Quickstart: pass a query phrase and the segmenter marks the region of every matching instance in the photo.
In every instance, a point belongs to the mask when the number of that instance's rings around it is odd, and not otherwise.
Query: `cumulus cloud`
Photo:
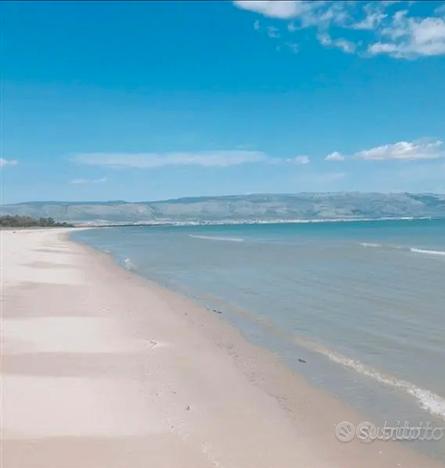
[[[383,145],[360,151],[355,154],[357,158],[365,160],[399,160],[403,161],[416,160],[424,160],[437,159],[442,157],[445,155],[442,140],[417,140],[415,141],[402,141],[392,144]]]
[[[423,16],[410,16],[411,2],[355,2],[299,1],[295,0],[283,1],[240,1],[233,1],[236,7],[262,15],[267,18],[280,19],[287,22],[287,30],[291,34],[305,28],[315,28],[318,40],[323,47],[336,48],[348,54],[356,53],[362,57],[372,57],[378,55],[385,55],[399,59],[412,59],[423,56],[435,56],[445,54],[445,5],[441,5]],[[270,32],[265,25],[265,30],[273,39],[278,39],[278,32]]]
[[[78,185],[95,184],[105,183],[107,180],[107,178],[105,177],[100,177],[102,178],[91,179],[79,178],[73,179],[69,182],[72,184]]]
[[[259,1],[249,0],[235,0],[233,3],[239,8],[259,13],[265,16],[274,18],[287,19],[293,18],[303,13],[309,9],[312,2],[306,1],[297,1],[287,0],[283,1],[279,0],[263,0]]]
[[[266,160],[267,156],[262,152],[258,151],[231,150],[227,151],[187,152],[151,153],[84,153],[75,155],[72,159],[76,162],[87,165],[107,167],[118,169],[123,168],[130,168],[149,169],[170,166],[190,166],[213,167],[226,167],[259,162]]]
[[[370,45],[368,50],[371,55],[386,54],[396,58],[415,58],[421,56],[432,56],[445,54],[445,19],[437,17],[416,18],[408,17],[406,11],[401,11],[394,15],[393,23],[381,31],[382,39]]]
[[[11,160],[13,159],[7,160],[9,159],[0,158],[0,168],[2,168],[8,166],[14,166],[18,164],[18,161],[16,160]]]
[[[326,25],[330,23],[341,24],[349,19],[348,6],[348,2],[333,2],[310,0],[311,1],[297,0],[287,0],[283,1],[277,0],[265,0],[261,1],[247,0],[236,0],[233,2],[236,7],[256,13],[266,17],[285,20],[297,20],[305,27],[316,25]],[[297,26],[291,22],[289,30],[296,30]]]
[[[355,159],[381,161],[389,160],[404,161],[429,160],[439,159],[445,157],[445,150],[444,143],[438,139],[428,139],[427,138],[410,141],[401,141],[394,143],[382,145],[359,151],[347,156],[337,151],[328,154],[323,160],[328,161],[341,162],[350,158]]]
[[[345,160],[345,156],[344,156],[340,153],[336,151],[334,151],[326,156],[325,159],[327,161],[343,161]]]

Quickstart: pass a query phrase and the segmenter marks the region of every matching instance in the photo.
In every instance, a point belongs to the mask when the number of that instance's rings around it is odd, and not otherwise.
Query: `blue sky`
[[[341,191],[386,191],[445,192],[445,84],[445,2],[209,2],[1,2],[0,7],[3,34],[2,75],[3,93],[2,108],[3,118],[1,159],[4,202],[36,200],[151,200],[184,196],[238,194],[258,192]]]

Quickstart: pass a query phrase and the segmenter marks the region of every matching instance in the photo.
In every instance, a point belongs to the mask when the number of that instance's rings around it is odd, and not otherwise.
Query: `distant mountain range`
[[[357,193],[310,193],[288,194],[262,194],[227,196],[186,198],[149,202],[130,202],[120,201],[98,202],[58,202],[54,201],[21,203],[0,206],[0,215],[12,215],[31,216],[36,218],[51,217],[60,222],[67,222],[79,224],[122,224],[145,223],[221,223],[262,222],[335,219],[370,219],[385,218],[422,217],[445,218],[445,195],[401,193],[393,194],[369,193]]]

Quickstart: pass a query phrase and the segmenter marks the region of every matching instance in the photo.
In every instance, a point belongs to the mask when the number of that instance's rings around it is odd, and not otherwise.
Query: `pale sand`
[[[434,467],[439,465],[396,443],[340,443],[335,439],[334,426],[343,419],[357,422],[364,419],[338,401],[311,387],[300,377],[291,372],[273,355],[248,343],[220,317],[177,295],[120,268],[109,258],[68,240],[65,229],[2,231],[2,389],[3,435],[2,468],[189,468],[212,467],[239,468],[296,468]]]

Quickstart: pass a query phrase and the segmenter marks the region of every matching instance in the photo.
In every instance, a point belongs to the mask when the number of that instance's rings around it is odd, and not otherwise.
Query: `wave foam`
[[[377,243],[365,242],[360,242],[359,245],[366,248],[378,248],[395,249],[407,251],[414,253],[420,254],[431,255],[441,256],[445,256],[445,251],[428,249],[424,249],[413,247],[400,246],[394,245],[385,245]]]
[[[136,268],[136,267],[129,257],[125,257],[123,261],[124,265],[127,270],[135,270]]]
[[[380,383],[390,387],[397,388],[412,396],[416,399],[419,406],[423,409],[434,415],[439,416],[445,420],[445,399],[429,390],[421,388],[409,382],[383,373],[371,367],[366,365],[361,362],[332,351],[308,340],[295,338],[295,342],[313,351],[323,355],[333,362],[353,370],[364,376],[371,378]]]
[[[410,248],[410,251],[414,253],[418,253],[432,255],[436,255],[445,256],[445,251],[430,250],[424,249],[414,248]]]
[[[233,237],[213,236],[199,235],[195,235],[189,234],[189,237],[196,238],[196,239],[213,240],[219,241],[236,242],[244,242],[244,238]]]

